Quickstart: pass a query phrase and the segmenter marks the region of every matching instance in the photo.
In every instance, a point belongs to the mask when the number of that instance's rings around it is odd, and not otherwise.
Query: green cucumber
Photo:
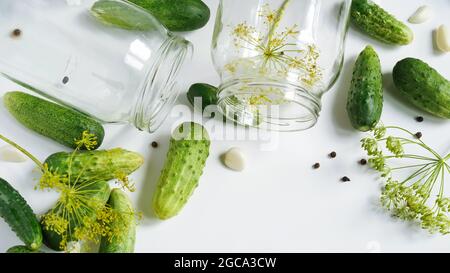
[[[120,189],[113,189],[109,198],[108,204],[113,211],[117,213],[118,218],[109,224],[111,228],[118,227],[123,230],[122,234],[109,239],[104,236],[101,240],[99,253],[133,253],[134,249],[136,233],[136,219],[133,207],[127,195]]]
[[[91,9],[91,14],[97,19],[104,24],[128,30],[147,31],[155,29],[155,20],[150,17],[146,12],[136,8],[135,6],[121,1],[111,0],[101,0],[95,2]]]
[[[351,18],[353,23],[359,28],[372,37],[382,42],[397,45],[408,45],[413,41],[414,35],[411,29],[379,6],[370,0],[353,0],[351,8]]]
[[[10,248],[9,248],[6,253],[14,254],[23,253],[23,254],[30,253],[44,253],[44,252],[37,250],[32,250],[30,249],[26,246],[15,246]]]
[[[407,58],[398,62],[393,69],[393,77],[394,83],[402,96],[407,100],[420,109],[441,118],[450,119],[450,81],[445,78],[437,71],[426,63],[418,59],[412,58]]]
[[[3,98],[6,107],[11,114],[21,123],[26,127],[42,135],[50,138],[68,147],[77,148],[76,140],[81,140],[84,130],[97,137],[97,144],[94,149],[98,148],[102,143],[104,136],[104,130],[101,124],[89,117],[81,113],[40,98],[24,93],[15,91],[6,93]]]
[[[83,192],[82,194],[83,199],[88,200],[99,205],[104,205],[107,203],[111,191],[110,190],[109,184],[104,181],[97,181],[99,182],[94,182],[89,185],[82,188]],[[41,221],[42,228],[44,240],[45,245],[50,248],[57,251],[64,250],[61,248],[62,236],[56,232],[50,229]],[[95,211],[86,207],[82,207],[80,208],[76,208],[78,215],[83,215],[88,218],[95,219],[96,217]],[[73,232],[81,226],[82,222],[76,220],[74,213],[69,215],[69,229]],[[63,215],[63,208],[67,212],[62,204],[58,204],[49,211],[59,216]],[[72,234],[68,234],[67,242],[74,240]]]
[[[218,88],[214,86],[204,83],[197,83],[192,85],[189,89],[187,93],[187,97],[192,106],[195,106],[195,100],[201,100],[202,106],[201,105],[203,112],[208,106],[213,105],[217,105],[218,101]]]
[[[170,145],[166,160],[153,197],[153,209],[157,217],[163,220],[173,217],[179,213],[185,205],[197,186],[204,169],[206,161],[209,155],[210,142],[208,134],[205,128],[198,124],[192,122],[188,122],[180,125],[173,133],[170,141]]]
[[[0,215],[17,235],[25,244],[29,248],[32,250],[36,250],[40,248],[42,244],[42,231],[38,219],[31,208],[17,190],[16,190],[6,181],[0,178]]]
[[[131,2],[145,9],[155,16],[165,27],[171,31],[190,31],[199,29],[206,25],[210,18],[210,10],[206,4],[200,0],[128,0]]]
[[[367,46],[360,54],[355,64],[351,85],[347,101],[347,112],[352,125],[356,129],[365,132],[375,128],[379,121],[382,113],[383,105],[383,84],[381,66],[379,58],[376,52],[371,46]]]
[[[74,153],[59,152],[49,156],[45,161],[46,164],[51,172],[68,175],[69,173],[73,177],[82,177],[83,181],[101,180],[106,181],[112,180],[118,176],[127,176],[138,169],[143,164],[144,160],[140,154],[119,148],[108,150],[86,151],[81,151]]]

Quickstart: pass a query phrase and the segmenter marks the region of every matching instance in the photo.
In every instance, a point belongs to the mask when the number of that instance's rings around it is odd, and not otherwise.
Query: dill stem
[[[283,16],[285,10],[287,6],[291,0],[284,0],[280,7],[277,11],[277,14],[273,24],[270,29],[267,38],[267,43],[269,46],[270,41],[271,41],[276,30]]]
[[[35,157],[30,153],[19,145],[11,140],[0,134],[0,139],[9,144],[18,150],[32,160],[41,170],[42,171],[44,171],[44,167],[42,163]]]
[[[420,182],[421,181],[427,176],[429,175],[429,171],[434,167],[431,163],[424,166],[412,174],[402,182],[402,184],[406,184],[409,181],[422,174],[423,174],[420,178],[416,183]],[[428,166],[429,165],[431,166]]]

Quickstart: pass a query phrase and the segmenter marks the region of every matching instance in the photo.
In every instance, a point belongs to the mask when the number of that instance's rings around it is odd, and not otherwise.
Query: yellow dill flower
[[[52,173],[49,169],[47,164],[44,164],[43,167],[42,171],[42,175],[37,186],[36,185],[36,189],[42,190],[47,189],[54,189],[58,191],[61,191],[64,187],[64,186],[68,181],[68,179],[66,175],[61,175],[56,173]]]
[[[277,10],[272,10],[269,4],[264,4],[258,14],[263,18],[264,28],[260,31],[244,22],[237,25],[232,29],[232,34],[235,46],[238,50],[252,51],[259,54],[253,57],[234,60],[225,65],[225,69],[232,74],[239,73],[239,71],[247,71],[257,68],[260,76],[279,77],[284,77],[288,74],[298,74],[298,81],[310,86],[314,86],[322,79],[322,72],[319,66],[318,61],[320,54],[316,46],[309,44],[302,45],[298,44],[297,37],[300,32],[297,24],[287,27],[282,31],[277,31],[285,10],[290,0],[285,0],[282,6]]]
[[[80,149],[84,147],[88,150],[90,150],[94,149],[97,145],[98,144],[97,140],[97,136],[88,132],[89,131],[83,131],[81,139],[77,140],[76,138],[75,141],[76,146],[77,144],[77,149]]]
[[[42,224],[47,228],[45,229],[53,231],[59,234],[63,234],[67,229],[69,224],[68,220],[56,214],[50,213],[49,214],[45,214],[42,218]]]

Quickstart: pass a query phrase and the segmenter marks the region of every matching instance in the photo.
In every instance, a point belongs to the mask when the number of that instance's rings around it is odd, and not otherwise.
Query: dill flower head
[[[60,192],[64,189],[64,185],[68,182],[68,177],[65,175],[63,175],[53,172],[50,171],[47,164],[44,164],[43,167],[42,171],[42,175],[36,187],[36,189],[42,190],[47,189],[52,189],[56,190]]]
[[[91,150],[96,148],[98,144],[97,137],[96,135],[92,134],[87,131],[83,131],[82,135],[80,139],[76,139],[74,140],[78,150],[84,148],[88,149],[86,150]]]
[[[296,74],[300,83],[312,86],[319,82],[322,77],[322,72],[318,65],[318,61],[320,54],[316,46],[312,44],[299,45],[297,38],[300,32],[297,24],[280,29],[279,25],[283,17],[286,8],[290,0],[285,0],[283,4],[280,8],[275,10],[271,9],[269,4],[263,4],[257,15],[261,18],[262,26],[257,27],[250,25],[246,22],[240,23],[234,26],[231,31],[236,49],[249,51],[250,49],[254,54],[249,58],[238,58],[225,65],[225,69],[232,74],[241,71],[255,70],[259,70],[260,76],[281,77]]]
[[[432,233],[439,232],[443,234],[450,234],[450,219],[448,213],[450,209],[450,199],[444,196],[445,192],[445,179],[450,173],[450,165],[446,162],[450,159],[450,155],[443,157],[419,139],[415,138],[413,133],[403,128],[392,126],[374,128],[371,136],[362,140],[362,148],[368,153],[370,166],[378,171],[385,180],[380,199],[382,206],[391,212],[393,216],[403,220],[416,222]],[[407,145],[421,148],[424,154],[415,154],[405,152]],[[393,176],[399,171],[410,171],[409,175],[401,180]],[[402,134],[395,136],[386,136],[388,130]]]

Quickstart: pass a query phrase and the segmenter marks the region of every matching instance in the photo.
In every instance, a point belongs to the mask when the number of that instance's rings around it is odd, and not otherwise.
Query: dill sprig
[[[79,139],[74,140],[77,146],[71,155],[69,162],[68,174],[61,174],[50,171],[48,165],[41,162],[29,152],[11,140],[0,134],[0,139],[6,142],[14,147],[31,159],[38,167],[42,174],[35,189],[44,190],[49,189],[54,190],[60,194],[56,204],[51,210],[42,216],[41,220],[43,229],[54,232],[61,237],[60,248],[70,252],[70,242],[75,241],[90,241],[98,244],[100,237],[105,237],[110,240],[116,236],[121,234],[128,228],[120,225],[112,229],[108,224],[118,218],[123,217],[127,214],[131,214],[139,218],[140,214],[133,211],[125,212],[118,212],[110,208],[106,203],[109,195],[109,188],[106,181],[98,181],[94,179],[90,181],[83,180],[83,172],[76,176],[71,175],[71,168],[74,155],[82,149],[92,150],[97,144],[97,140],[96,136],[85,131]],[[133,184],[125,174],[118,173],[116,176],[117,180],[121,182],[124,188],[128,188],[131,192],[135,189]],[[107,188],[106,197],[99,193]],[[89,166],[83,166],[84,169]]]
[[[245,22],[236,25],[232,30],[232,35],[234,38],[234,45],[239,50],[247,50],[257,53],[254,57],[242,59],[241,58],[228,63],[225,67],[229,72],[234,73],[241,69],[254,68],[259,68],[259,73],[264,75],[285,77],[288,73],[292,74],[292,72],[298,74],[298,80],[311,87],[321,80],[322,74],[318,64],[318,60],[320,55],[317,47],[313,44],[308,44],[300,48],[297,42],[297,38],[299,34],[298,25],[287,27],[282,31],[277,31],[290,0],[285,0],[279,8],[275,10],[271,9],[269,4],[264,4],[258,14],[262,19],[265,27],[260,31],[255,27]]]
[[[447,162],[450,158],[450,154],[443,157],[411,132],[403,128],[395,126],[380,126],[373,130],[371,136],[361,140],[362,148],[368,153],[370,166],[378,171],[385,180],[380,199],[382,206],[391,212],[393,216],[403,220],[418,222],[422,227],[432,233],[439,232],[443,234],[450,234],[450,219],[448,214],[450,210],[450,198],[445,196],[445,179],[450,173],[450,166]],[[397,179],[395,174],[401,171],[411,171],[404,179]],[[419,154],[408,152],[411,147],[419,148],[423,153]],[[402,135],[387,135],[387,131],[394,131]],[[402,163],[394,166],[394,161]]]

